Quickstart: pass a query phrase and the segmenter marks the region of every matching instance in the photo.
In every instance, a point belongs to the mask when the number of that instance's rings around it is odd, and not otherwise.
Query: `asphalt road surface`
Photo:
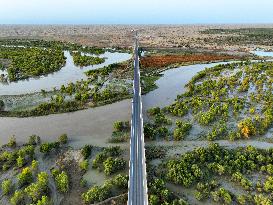
[[[128,205],[147,205],[148,203],[147,189],[146,168],[145,156],[144,141],[143,129],[142,106],[141,96],[140,79],[139,62],[138,49],[138,45],[137,34],[136,32],[134,55],[134,95],[132,103],[132,113],[131,130],[130,153],[130,167],[129,184],[129,188]]]

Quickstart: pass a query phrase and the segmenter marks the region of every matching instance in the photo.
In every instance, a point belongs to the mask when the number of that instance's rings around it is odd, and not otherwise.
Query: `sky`
[[[273,0],[134,0],[136,1],[128,0],[0,0],[0,24],[211,24],[215,23],[219,24],[224,23],[273,23],[273,11],[272,13],[273,4]]]

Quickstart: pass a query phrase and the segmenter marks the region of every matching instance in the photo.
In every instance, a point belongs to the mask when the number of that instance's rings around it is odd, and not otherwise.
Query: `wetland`
[[[17,70],[18,63],[14,64],[16,72],[15,78],[11,77],[9,69],[13,59],[2,56],[0,60],[0,71],[2,83],[0,83],[0,136],[2,144],[0,162],[2,167],[1,176],[1,203],[6,204],[48,203],[61,204],[90,204],[102,202],[104,204],[126,204],[128,172],[130,124],[132,85],[132,65],[130,49],[109,49],[84,46],[56,41],[26,40],[4,40],[2,53],[15,51],[14,56],[22,62],[28,62],[18,52],[34,52],[39,48],[41,52],[35,59],[46,59],[50,64],[54,62],[47,52],[60,52],[61,57],[52,69],[26,72],[27,68]],[[193,52],[175,51],[165,51],[154,52],[150,50],[145,51],[141,58],[141,77],[145,123],[145,135],[150,204],[272,204],[272,134],[272,72],[273,64],[269,60],[273,53],[257,49],[243,56],[213,52],[202,55]]]

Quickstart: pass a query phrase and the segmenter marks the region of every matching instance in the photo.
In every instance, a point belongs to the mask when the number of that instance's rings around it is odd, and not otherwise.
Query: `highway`
[[[129,180],[128,205],[148,205],[147,185],[146,170],[145,145],[144,144],[143,124],[142,107],[141,93],[140,80],[139,60],[138,49],[138,44],[137,31],[135,36],[134,59],[134,84],[133,82],[134,90],[134,94],[132,102],[132,111],[131,128],[130,151],[130,163]]]

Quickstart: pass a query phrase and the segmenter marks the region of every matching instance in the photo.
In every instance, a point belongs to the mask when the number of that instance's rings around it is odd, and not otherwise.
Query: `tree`
[[[112,183],[120,189],[127,189],[128,187],[128,176],[126,175],[117,174],[119,175],[115,176],[115,178],[114,178]]]
[[[245,205],[247,200],[246,201],[246,196],[244,195],[239,195],[238,197],[237,195],[237,200],[240,205]]]
[[[28,144],[31,145],[37,145],[39,140],[38,141],[39,136],[34,135],[30,135],[32,136],[29,136]]]
[[[16,140],[15,136],[11,136],[7,145],[7,146],[11,148],[15,148],[17,143],[16,144]]]
[[[85,193],[82,194],[83,201],[88,204],[93,204],[93,203],[102,201],[110,197],[111,196],[110,187],[106,186],[94,186]]]
[[[0,111],[3,111],[5,106],[5,104],[3,100],[0,100]]]
[[[41,144],[40,148],[40,152],[45,153],[46,153],[46,154],[50,152],[52,148],[51,143],[45,143]]]
[[[46,97],[46,91],[43,89],[41,89],[41,93],[43,97]]]
[[[114,122],[114,130],[117,131],[122,131],[123,129],[123,125],[122,121],[118,121]]]
[[[10,201],[12,205],[19,205],[23,203],[24,199],[24,192],[21,190],[16,190],[14,194],[11,198]]]
[[[69,141],[68,140],[67,134],[61,134],[63,135],[59,136],[59,141],[61,144],[65,144]]]
[[[39,163],[37,162],[39,161],[33,160],[31,164],[31,168],[33,171],[37,171]]]
[[[19,168],[23,167],[24,163],[25,163],[25,159],[23,157],[19,156],[16,160],[17,161],[17,165]]]
[[[110,157],[106,159],[103,163],[104,168],[104,172],[106,175],[110,175],[116,172],[124,169],[126,164],[126,161],[124,159],[116,158],[115,159],[112,157]]]
[[[59,191],[63,193],[67,193],[69,188],[69,179],[67,174],[65,174],[67,173],[63,171],[55,177],[56,184]]]
[[[154,195],[150,195],[149,200],[149,204],[152,205],[156,205],[160,204],[160,200],[159,200],[158,196]]]
[[[155,108],[150,108],[148,111],[148,113],[152,116],[154,116],[161,113],[161,111],[159,107],[153,107]]]
[[[62,105],[64,101],[64,97],[61,95],[57,95],[55,98],[55,103],[58,105]]]
[[[80,166],[81,170],[87,171],[88,170],[88,166],[89,166],[88,160],[84,160],[79,163],[79,168]]]
[[[42,197],[39,201],[38,199],[37,205],[52,205],[52,203],[48,196],[42,196]]]
[[[267,192],[273,192],[273,177],[271,176],[269,176],[266,180],[264,184],[264,190]]]
[[[272,202],[270,198],[266,196],[262,195],[264,194],[258,194],[260,195],[255,195],[254,197],[254,201],[256,205],[272,205]]]
[[[28,167],[27,167],[23,169],[21,173],[17,176],[18,180],[18,183],[21,188],[23,186],[29,184],[33,181],[33,175],[30,168]]]
[[[48,188],[48,174],[46,172],[42,172],[38,174],[37,181],[38,182],[30,184],[27,188],[26,186],[25,190],[26,194],[32,199],[32,201],[36,203],[43,195],[43,194],[47,192]]]
[[[252,136],[256,134],[256,128],[253,121],[251,120],[253,119],[247,118],[243,120],[238,123],[238,128],[240,129],[241,133],[245,138],[250,138],[248,137]]]
[[[174,133],[174,139],[178,141],[183,139],[189,132],[192,127],[192,125],[190,123],[181,121],[176,121],[177,128],[175,129],[173,135]]]
[[[53,142],[51,143],[44,143],[40,145],[40,152],[47,154],[49,154],[53,148],[54,149],[61,147],[60,146],[60,142]]]
[[[92,149],[92,145],[85,145],[81,150],[81,154],[83,155],[84,159],[86,159],[91,155]]]
[[[6,195],[10,194],[12,190],[12,183],[10,179],[7,179],[3,181],[1,185],[3,194]]]

